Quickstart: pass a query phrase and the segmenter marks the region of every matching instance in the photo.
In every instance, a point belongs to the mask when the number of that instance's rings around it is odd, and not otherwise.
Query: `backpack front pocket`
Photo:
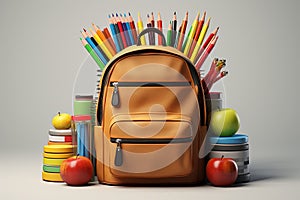
[[[188,175],[192,170],[192,151],[190,146],[193,139],[193,132],[190,119],[189,118],[174,114],[163,115],[158,113],[146,114],[139,113],[130,116],[128,115],[117,115],[111,120],[110,131],[110,139],[111,145],[109,157],[109,162],[111,173],[117,177],[153,178],[162,177],[179,177]]]

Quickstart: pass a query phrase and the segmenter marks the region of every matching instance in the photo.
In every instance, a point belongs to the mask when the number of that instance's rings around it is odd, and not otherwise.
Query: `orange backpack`
[[[199,75],[191,62],[183,53],[172,47],[162,46],[141,46],[139,44],[125,49],[112,59],[106,66],[99,85],[100,91],[96,111],[97,123],[94,130],[94,137],[97,163],[96,168],[98,179],[100,183],[115,185],[150,184],[198,184],[203,182],[205,178],[205,158],[199,156],[199,151],[204,142],[207,130],[206,125],[206,109],[204,93]],[[150,31],[146,29],[138,37]],[[155,31],[163,36],[161,32]]]

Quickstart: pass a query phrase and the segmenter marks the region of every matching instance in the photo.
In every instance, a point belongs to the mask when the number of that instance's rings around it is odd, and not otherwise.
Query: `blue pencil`
[[[83,36],[88,43],[99,57],[105,66],[107,63],[107,61],[103,55],[99,50],[91,39],[87,34],[86,32],[81,32]]]
[[[127,28],[128,33],[130,40],[132,46],[135,42],[134,41],[134,40],[132,31],[130,25],[129,20],[127,20],[126,15],[125,13],[124,15],[125,21]]]
[[[120,48],[118,40],[117,35],[115,28],[115,26],[112,20],[110,14],[109,17],[109,23],[110,29],[112,33],[113,39],[116,47],[116,51],[118,52],[121,51],[121,48]]]

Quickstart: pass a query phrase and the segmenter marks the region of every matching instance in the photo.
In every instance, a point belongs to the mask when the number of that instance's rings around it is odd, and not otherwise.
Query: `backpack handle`
[[[166,46],[166,40],[164,35],[163,32],[158,29],[153,27],[151,27],[144,29],[138,36],[138,41],[137,46],[140,46],[141,44],[141,37],[146,34],[148,33],[148,34],[152,32],[156,33],[162,37],[162,45],[165,46]]]

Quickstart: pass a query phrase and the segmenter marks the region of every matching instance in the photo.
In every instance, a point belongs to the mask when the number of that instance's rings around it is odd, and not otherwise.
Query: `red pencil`
[[[120,31],[121,39],[122,39],[122,43],[125,49],[127,46],[126,40],[125,36],[124,31],[121,20],[116,12],[116,17],[115,15],[117,25]]]
[[[136,45],[137,41],[137,32],[133,18],[134,17],[132,17],[130,12],[128,12],[128,18],[129,22],[132,32],[135,43]]]
[[[219,29],[219,27],[217,27],[208,37],[204,43],[201,47],[197,55],[195,60],[198,60],[208,45],[210,43],[214,36],[216,36],[217,33]]]
[[[214,37],[206,49],[204,53],[196,63],[195,66],[196,69],[199,70],[212,50],[214,47],[218,39],[218,35],[217,37]]]
[[[157,23],[157,27],[161,32],[162,30],[162,21],[161,16],[159,11],[158,13]],[[159,34],[158,37],[158,45],[162,45],[162,38]]]
[[[113,49],[115,53],[116,52],[116,48],[115,43],[114,43],[110,33],[108,29],[106,28],[104,28],[103,31],[102,31],[105,36],[107,40]]]

